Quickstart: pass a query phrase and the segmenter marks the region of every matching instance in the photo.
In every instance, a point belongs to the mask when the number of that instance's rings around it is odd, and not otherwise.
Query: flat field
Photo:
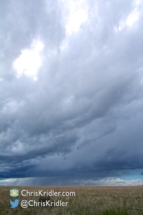
[[[103,187],[89,186],[63,186],[58,187],[46,186],[39,187],[35,186],[31,187],[31,186],[27,187],[23,186],[18,187],[18,186],[13,187],[5,186],[0,186],[0,215],[120,215],[139,215],[143,214],[143,186],[115,187],[117,186],[111,187],[107,187],[101,186]],[[42,190],[43,191],[49,191],[53,190],[55,192],[71,192],[71,191],[75,192],[75,196],[51,196],[50,198],[49,204],[54,204],[50,202],[58,202],[59,199],[63,202],[68,202],[66,206],[37,206],[25,208],[21,208],[20,203],[17,208],[10,208],[10,200],[14,201],[15,199],[24,200],[35,200],[35,202],[44,202],[46,197],[48,202],[49,199],[47,197],[29,196],[25,196],[25,197],[20,194],[18,197],[14,198],[10,197],[9,192],[11,188],[17,188],[19,191],[24,190],[28,190],[29,192]]]

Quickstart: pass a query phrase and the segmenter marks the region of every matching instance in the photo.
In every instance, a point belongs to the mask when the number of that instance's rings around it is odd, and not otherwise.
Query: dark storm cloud
[[[126,19],[135,7],[135,2],[131,1],[127,2],[121,1],[108,2],[104,4],[98,1],[94,2],[87,2],[89,8],[88,21],[81,26],[81,30],[70,35],[66,35],[66,30],[63,7],[63,2],[57,1],[34,1],[27,2],[23,1],[6,1],[1,4],[2,15],[1,28],[1,79],[1,100],[0,104],[1,110],[0,136],[1,146],[1,178],[17,178],[36,177],[27,183],[40,184],[79,184],[83,180],[96,180],[108,177],[119,177],[132,170],[143,169],[143,147],[142,143],[143,139],[142,129],[143,125],[143,95],[142,91],[143,83],[143,73],[142,57],[143,37],[142,10],[138,8],[140,14],[139,19],[132,27],[126,26]],[[34,39],[40,39],[44,45],[42,65],[38,72],[38,80],[34,81],[25,75],[19,78],[16,77],[16,72],[12,67],[12,63],[20,54],[22,50],[29,47]],[[125,23],[119,31],[120,21]],[[66,46],[63,50],[61,46],[65,42]]]

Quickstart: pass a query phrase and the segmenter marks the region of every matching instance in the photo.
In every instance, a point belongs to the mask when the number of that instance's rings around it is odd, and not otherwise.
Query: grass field
[[[17,208],[11,209],[9,201],[14,199],[25,200],[29,200],[31,199],[36,201],[36,202],[40,201],[39,197],[35,196],[27,197],[20,196],[15,198],[10,197],[9,191],[12,187],[4,186],[0,186],[0,215],[51,215],[97,215],[120,215],[139,215],[143,214],[143,186],[129,187],[105,187],[83,186],[71,187],[73,186],[65,187],[14,187],[20,190],[24,189],[29,191],[38,190],[49,191],[51,190],[65,192],[70,191],[74,191],[76,194],[76,196],[69,196],[65,197],[61,196],[56,196],[51,197],[51,202],[61,200],[69,203],[68,205],[63,207],[62,206],[56,207],[58,206],[46,207],[33,207],[21,208],[20,204]]]

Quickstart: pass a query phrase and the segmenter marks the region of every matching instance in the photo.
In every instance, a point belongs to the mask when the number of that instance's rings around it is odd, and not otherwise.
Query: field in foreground
[[[59,199],[63,202],[68,202],[67,206],[59,206],[33,207],[21,208],[20,204],[17,208],[11,209],[9,201],[17,199],[22,200],[35,200],[36,202],[40,201],[44,201],[44,199],[40,199],[36,196],[26,197],[21,196],[21,194],[15,198],[10,197],[9,192],[12,187],[6,186],[0,186],[0,215],[97,215],[139,215],[143,214],[143,186],[125,187],[106,187],[84,186],[52,187],[46,186],[48,187],[21,187],[15,186],[18,190],[39,191],[37,190],[49,191],[53,190],[58,192],[61,191],[61,192],[74,191],[77,196],[65,196],[67,197],[59,196],[52,196],[50,202],[57,202]]]

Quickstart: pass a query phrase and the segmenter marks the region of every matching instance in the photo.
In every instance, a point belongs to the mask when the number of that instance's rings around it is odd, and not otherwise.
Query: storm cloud
[[[142,178],[143,160],[143,39],[143,1],[101,1],[83,0],[76,2],[72,0],[68,1],[62,0],[36,1],[32,0],[28,2],[23,0],[7,0],[0,3],[0,42],[1,46],[0,57],[0,119],[0,148],[0,157],[1,161],[0,168],[1,183],[5,184],[9,179],[11,183],[31,184],[37,185],[64,184],[91,184],[100,185],[123,184],[124,180],[122,177],[129,175],[133,172],[139,171]],[[143,179],[133,179],[133,183],[141,184]],[[110,182],[105,178],[112,178]]]

